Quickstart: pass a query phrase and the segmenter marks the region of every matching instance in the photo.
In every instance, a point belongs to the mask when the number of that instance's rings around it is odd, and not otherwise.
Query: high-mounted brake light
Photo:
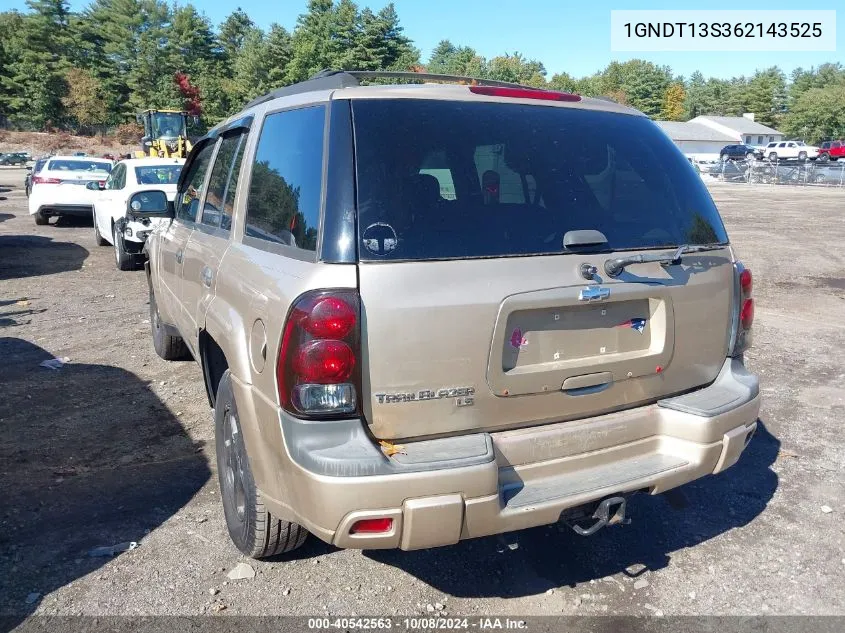
[[[472,93],[480,95],[513,98],[532,99],[552,101],[577,102],[581,100],[581,95],[554,91],[525,88],[515,88],[492,86],[470,86],[469,89]]]
[[[349,290],[308,292],[297,299],[288,316],[284,329],[277,366],[277,379],[280,401],[284,409],[300,417],[321,416],[352,413],[357,410],[357,395],[359,391],[359,300],[357,292]]]

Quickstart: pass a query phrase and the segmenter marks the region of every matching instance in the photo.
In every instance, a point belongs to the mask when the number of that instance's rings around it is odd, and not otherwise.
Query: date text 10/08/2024
[[[480,617],[472,618],[450,617],[431,617],[422,616],[414,617],[392,618],[388,617],[368,618],[308,618],[308,628],[312,630],[389,630],[394,629],[412,631],[447,630],[528,630],[528,624],[525,620],[502,617]]]

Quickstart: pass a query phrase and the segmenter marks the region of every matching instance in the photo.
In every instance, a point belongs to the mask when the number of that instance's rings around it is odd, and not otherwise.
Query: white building
[[[770,142],[783,140],[785,135],[781,132],[755,121],[752,112],[741,117],[699,116],[687,122],[660,121],[656,122],[686,155],[698,158],[717,158],[720,151],[726,144],[743,144],[755,146],[765,145]]]

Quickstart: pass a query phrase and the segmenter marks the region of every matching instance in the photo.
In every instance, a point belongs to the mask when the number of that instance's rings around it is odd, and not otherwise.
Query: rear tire
[[[189,359],[191,356],[186,345],[181,337],[169,335],[161,322],[153,290],[150,287],[149,298],[151,328],[155,351],[160,358],[170,361]]]
[[[113,228],[113,243],[117,268],[122,271],[126,271],[131,270],[134,266],[134,259],[132,255],[126,251],[122,234],[116,224]]]
[[[49,224],[49,217],[45,215],[39,210],[34,216],[35,224],[41,226]]]
[[[803,152],[799,152],[798,156],[798,160],[804,162],[807,160],[807,153],[802,151]]]
[[[108,244],[107,240],[104,239],[100,233],[96,217],[96,213],[94,213],[93,216],[94,232],[96,245],[100,246],[104,246]]]
[[[830,157],[829,154],[823,154],[818,157],[819,162],[826,162],[830,161]]]
[[[775,152],[771,152],[768,157],[770,161],[775,162],[773,161],[777,161],[778,157],[777,153]]]
[[[271,514],[266,508],[254,481],[240,427],[240,422],[232,388],[230,370],[226,369],[220,381],[215,402],[215,434],[218,476],[225,519],[231,540],[242,553],[253,558],[262,558],[293,551],[305,542],[308,532],[300,525],[282,520]]]

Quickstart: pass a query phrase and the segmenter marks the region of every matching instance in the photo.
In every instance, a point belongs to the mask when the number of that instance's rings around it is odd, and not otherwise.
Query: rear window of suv
[[[518,256],[561,253],[564,233],[580,229],[599,229],[608,239],[606,250],[663,248],[685,244],[727,243],[727,237],[721,219],[702,181],[666,135],[646,117],[571,108],[493,103],[406,99],[353,100],[360,249],[361,260],[410,260]]]

